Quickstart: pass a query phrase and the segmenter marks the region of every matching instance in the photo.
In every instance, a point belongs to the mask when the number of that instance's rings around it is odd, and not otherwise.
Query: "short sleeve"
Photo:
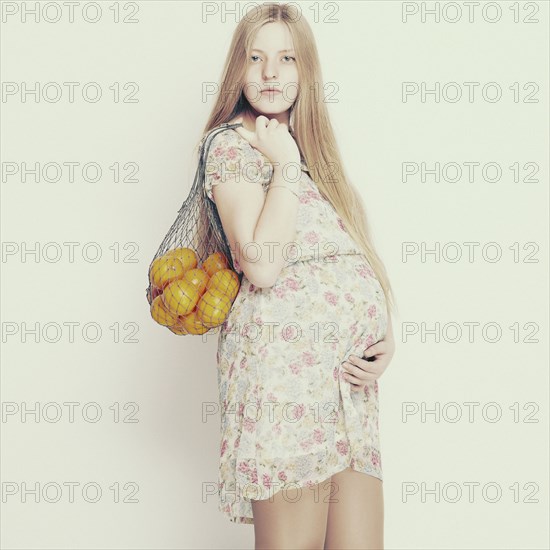
[[[234,129],[227,129],[217,133],[212,139],[206,159],[204,183],[206,194],[211,201],[215,203],[212,191],[213,186],[226,181],[231,181],[231,185],[237,185],[244,180],[260,184],[266,193],[273,172],[273,168],[270,162],[261,152],[255,149],[241,136]]]

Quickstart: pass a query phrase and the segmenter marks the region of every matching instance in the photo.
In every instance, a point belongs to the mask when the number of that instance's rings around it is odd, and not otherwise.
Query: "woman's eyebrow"
[[[281,50],[278,52],[277,53],[289,52],[293,52],[296,50],[292,49],[283,49],[285,50]],[[256,51],[262,53],[267,53],[259,49],[253,49],[250,51]]]

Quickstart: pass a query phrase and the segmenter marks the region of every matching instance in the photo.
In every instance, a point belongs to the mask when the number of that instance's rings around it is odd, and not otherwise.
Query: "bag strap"
[[[206,197],[206,193],[203,184],[205,176],[206,161],[210,146],[212,141],[217,134],[229,128],[235,128],[242,125],[242,123],[231,124],[227,123],[224,123],[212,129],[202,138],[202,142],[199,148],[199,157],[198,164],[188,197],[185,200],[178,212],[179,212],[185,207],[188,200],[197,193],[201,193],[202,196]]]
[[[193,186],[195,192],[201,193],[209,220],[212,228],[222,242],[220,244],[232,270],[236,271],[233,261],[229,244],[226,236],[215,204],[211,202],[207,196],[204,181],[206,170],[206,161],[211,144],[216,135],[228,129],[232,129],[244,125],[241,123],[232,124],[228,123],[224,123],[208,132],[204,139],[201,148],[198,168]],[[239,273],[239,281],[241,281],[243,274]]]
[[[201,150],[201,156],[200,161],[205,163],[207,156],[211,144],[213,140],[217,134],[228,129],[232,129],[243,125],[242,123],[238,123],[232,124],[228,123],[224,123],[209,131],[203,139]]]

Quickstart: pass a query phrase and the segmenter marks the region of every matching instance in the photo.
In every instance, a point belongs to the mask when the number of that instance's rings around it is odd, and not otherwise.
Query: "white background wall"
[[[113,23],[112,2],[102,2],[99,22],[85,22],[81,3],[70,23],[68,7],[54,1],[37,24],[32,14],[22,17],[35,3],[2,2],[2,265],[2,547],[15,549],[44,548],[114,549],[253,548],[253,526],[233,525],[217,509],[217,495],[202,499],[203,487],[218,476],[219,415],[201,418],[204,404],[217,404],[216,338],[178,337],[151,320],[145,296],[148,265],[188,192],[194,174],[193,149],[215,100],[202,97],[202,84],[218,82],[237,18],[221,11],[202,22],[202,2],[161,1],[118,4],[121,17],[132,17],[137,23]],[[431,14],[422,22],[421,9],[435,7],[434,2],[367,1],[363,2],[299,2],[317,40],[326,84],[337,90],[329,107],[348,173],[363,194],[378,248],[392,278],[400,308],[394,325],[398,351],[379,383],[387,549],[548,548],[548,389],[548,2],[519,2],[516,23],[512,2],[480,2],[470,22],[465,2],[453,3],[463,11],[454,24],[455,8],[442,1],[440,23]],[[433,96],[401,98],[404,81],[432,88],[454,82],[467,95],[466,82],[478,82],[473,100],[452,101],[453,89],[436,101]],[[401,176],[403,163],[460,164],[463,175],[457,182]],[[66,169],[57,183],[20,177],[23,164],[80,162],[72,183]],[[30,88],[57,82],[64,94],[56,103],[20,94],[24,83]],[[503,170],[499,181],[485,180],[479,167],[469,182],[465,162],[494,163]],[[137,103],[114,102],[111,86],[138,83]],[[114,182],[110,165],[138,164],[137,182]],[[445,250],[441,257],[402,254],[403,243]],[[104,95],[96,104],[83,100],[82,87],[96,81]],[[85,181],[80,168],[91,161],[103,168],[99,182]],[[497,82],[503,96],[493,103],[482,96],[482,87]],[[102,488],[98,502],[87,502],[81,490],[87,482]],[[439,322],[439,336],[403,333],[411,327],[434,329]],[[74,102],[69,101],[67,82],[78,82]],[[523,181],[531,172],[526,162],[539,166],[533,182]],[[466,242],[480,243],[469,262]],[[39,486],[39,503],[25,488]],[[510,167],[519,162],[519,181],[515,182]],[[467,323],[479,323],[470,342]],[[503,254],[498,261],[488,261],[498,246]],[[422,407],[442,412],[421,418]],[[68,402],[76,402],[74,420],[69,417]],[[455,247],[456,242],[463,258],[453,262]],[[514,101],[513,83],[519,83],[519,99]],[[502,330],[500,341],[492,342],[496,327]],[[74,258],[70,258],[68,242],[76,243]],[[470,500],[466,483],[477,484]],[[478,403],[469,419],[468,402]],[[66,323],[76,322],[73,339]],[[73,500],[68,484],[77,483]],[[524,101],[534,89],[534,103]],[[495,487],[503,493],[494,503]],[[36,407],[37,415],[21,413]],[[22,253],[36,247],[38,255]]]

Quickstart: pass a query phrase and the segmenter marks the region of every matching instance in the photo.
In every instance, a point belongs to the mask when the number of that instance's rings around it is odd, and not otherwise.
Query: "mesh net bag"
[[[178,335],[211,333],[225,321],[240,287],[242,275],[236,272],[229,245],[222,226],[216,206],[207,196],[204,184],[207,157],[212,140],[219,132],[243,125],[225,123],[209,131],[203,139],[199,152],[199,163],[191,190],[179,210],[176,218],[158,249],[149,267],[146,294],[153,320]]]

